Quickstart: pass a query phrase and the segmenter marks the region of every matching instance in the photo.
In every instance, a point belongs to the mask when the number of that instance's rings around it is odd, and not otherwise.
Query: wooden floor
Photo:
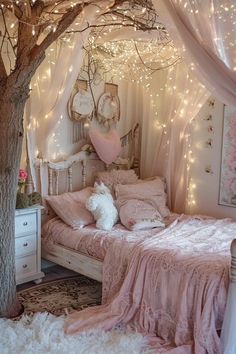
[[[79,273],[77,273],[73,271],[62,267],[58,265],[54,265],[56,266],[51,266],[42,270],[45,274],[45,276],[42,281],[43,282],[47,282],[59,279],[77,275]],[[35,286],[35,283],[33,282],[29,282],[27,283],[21,284],[17,286],[17,291],[19,291]]]

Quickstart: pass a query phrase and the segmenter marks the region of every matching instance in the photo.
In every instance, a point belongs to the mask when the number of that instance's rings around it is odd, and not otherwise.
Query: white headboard
[[[139,126],[137,123],[130,131],[121,138],[122,151],[120,156],[116,161],[110,165],[107,165],[101,161],[96,153],[90,153],[83,151],[81,151],[71,156],[68,156],[65,160],[57,162],[46,161],[42,159],[37,159],[35,165],[38,172],[37,174],[39,179],[42,178],[42,170],[46,171],[44,175],[47,175],[48,195],[57,195],[67,191],[70,192],[83,188],[89,185],[93,185],[96,172],[104,170],[117,169],[128,169],[130,168],[135,169],[136,174],[139,175],[139,155],[140,151]],[[27,193],[31,193],[33,190],[33,185],[29,172],[29,177],[27,183]]]
[[[73,172],[77,169],[79,174],[82,179],[82,183],[80,183],[82,188],[90,184],[87,180],[87,166],[89,162],[100,162],[99,158],[98,158],[97,154],[93,153],[89,154],[83,151],[69,157],[66,160],[54,163],[52,162],[47,162],[48,174],[48,194],[51,195],[55,194],[57,195],[67,191],[70,192],[78,188],[78,183],[73,183]],[[64,176],[64,189],[62,186],[62,179]]]

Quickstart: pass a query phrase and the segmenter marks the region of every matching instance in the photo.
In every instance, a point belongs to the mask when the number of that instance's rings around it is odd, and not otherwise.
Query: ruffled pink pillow
[[[148,229],[160,227],[164,227],[165,225],[161,216],[159,212],[151,205],[145,201],[137,200],[131,199],[133,200],[128,200],[120,206],[119,214],[121,222],[127,229],[135,231]]]
[[[166,204],[166,199],[167,199],[165,191],[165,184],[162,178],[158,177],[153,178],[155,179],[149,180],[145,180],[138,182],[140,183],[123,185],[119,184],[115,186],[115,192],[118,204],[120,206],[129,200],[136,200],[143,201],[149,204],[155,208],[159,212],[163,218],[170,216],[170,212]]]
[[[110,164],[115,161],[119,154],[121,150],[121,145],[120,138],[116,130],[112,128],[113,129],[110,129],[108,133],[102,133],[97,130],[93,129],[89,129],[89,135],[92,143],[100,159],[107,164]]]

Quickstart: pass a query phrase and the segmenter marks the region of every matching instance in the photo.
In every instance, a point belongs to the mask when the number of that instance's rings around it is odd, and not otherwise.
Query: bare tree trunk
[[[0,87],[0,317],[15,317],[22,311],[22,307],[17,298],[16,292],[15,269],[15,248],[14,225],[15,206],[18,174],[22,147],[23,135],[23,117],[25,104],[29,91],[28,87],[21,90],[15,90],[7,85],[3,85],[6,87]]]
[[[80,3],[71,8],[66,6],[66,10],[61,17],[56,23],[56,30],[48,33],[42,40],[38,40],[46,24],[46,19],[44,22],[44,10],[48,8],[43,1],[36,1],[32,4],[27,0],[24,5],[20,4],[12,7],[16,16],[20,20],[18,24],[17,44],[13,47],[10,35],[9,35],[6,22],[5,13],[2,9],[2,16],[5,29],[5,33],[2,40],[2,45],[6,41],[16,50],[16,55],[14,69],[8,74],[5,68],[2,56],[2,48],[0,48],[0,317],[14,317],[20,313],[22,308],[17,298],[16,292],[15,269],[15,249],[14,226],[14,219],[17,184],[17,180],[21,154],[23,137],[23,117],[25,104],[29,94],[29,86],[31,79],[39,66],[45,57],[45,50],[73,23],[76,18],[85,8],[86,4]],[[28,23],[33,25],[42,22],[40,26],[35,26],[34,35],[31,27]]]

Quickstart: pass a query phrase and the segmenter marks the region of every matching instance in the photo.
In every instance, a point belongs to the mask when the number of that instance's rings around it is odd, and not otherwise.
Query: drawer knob
[[[23,266],[24,269],[28,267],[27,266],[29,265],[25,264]]]
[[[23,244],[24,247],[27,247],[28,245],[27,241],[26,243]]]
[[[27,226],[29,224],[27,222],[23,222],[23,226]]]

